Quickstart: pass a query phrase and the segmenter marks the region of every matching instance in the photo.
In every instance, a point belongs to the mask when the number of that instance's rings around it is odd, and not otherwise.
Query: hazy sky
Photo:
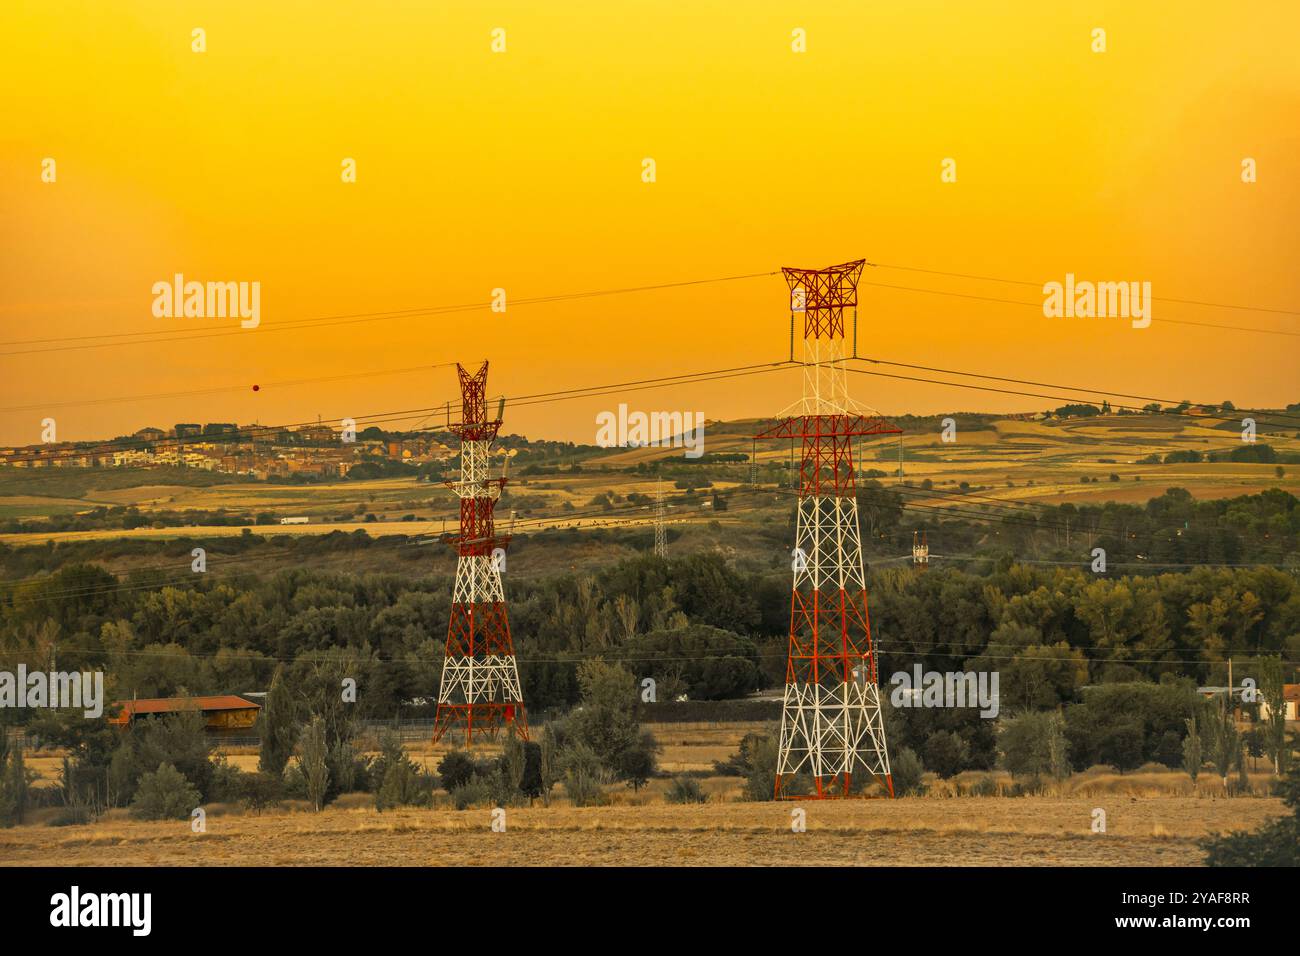
[[[39,441],[41,418],[55,417],[61,439],[96,438],[181,421],[292,422],[425,408],[456,394],[452,369],[361,374],[490,357],[490,391],[515,395],[778,360],[787,357],[788,299],[780,277],[487,311],[492,288],[505,287],[507,300],[835,263],[849,259],[1041,282],[1065,279],[1151,281],[1154,296],[1299,309],[1300,7],[1291,0],[1253,4],[973,2],[451,2],[142,2],[57,4],[8,0],[0,7],[0,352],[0,442]],[[1298,402],[1298,338],[1172,324],[1162,318],[1300,331],[1298,317],[1156,301],[1151,328],[1135,330],[1123,319],[1045,319],[1040,289],[870,268],[863,281],[1021,300],[1025,306],[862,286],[860,352],[894,360],[1194,401]],[[506,431],[592,441],[596,412],[617,407],[702,411],[709,419],[774,414],[797,396],[799,373],[787,373],[508,410]],[[241,331],[237,319],[154,318],[152,286],[180,272],[189,280],[260,282],[261,326]],[[1042,408],[1055,403],[855,375],[854,395],[886,412]],[[476,302],[481,310],[274,332],[291,320]],[[149,340],[196,325],[238,332],[185,342]],[[80,350],[86,336],[144,332],[131,344]],[[1258,182],[1242,183],[1243,158],[1256,160]],[[355,159],[357,182],[341,182],[343,159]],[[955,159],[957,182],[941,182],[943,160]],[[1094,27],[1106,30],[1106,52],[1092,52]],[[506,52],[491,51],[495,27],[505,28]],[[643,158],[655,160],[656,182],[642,182]],[[206,53],[192,51],[194,28],[206,31]],[[792,51],[794,29],[806,31],[806,53]],[[56,182],[42,182],[44,159],[55,159]]]

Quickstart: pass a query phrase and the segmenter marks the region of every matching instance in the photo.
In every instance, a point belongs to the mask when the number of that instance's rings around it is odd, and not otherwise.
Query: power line
[[[1092,400],[1078,396],[1058,395],[967,383],[955,382],[856,368],[847,368],[851,372],[889,378],[1004,394],[1042,398],[1069,403],[1089,404]],[[1232,417],[1206,414],[1196,418],[1214,421],[1238,421]],[[1294,423],[1257,422],[1265,427],[1288,428],[1297,427]],[[1116,403],[1110,403],[1113,408],[1121,408],[1138,412],[1146,411],[1139,406]],[[856,359],[879,364],[897,365],[901,364],[865,358]],[[977,373],[954,372],[948,373],[980,378],[986,377]],[[1171,415],[1179,413],[1163,409],[1158,412],[1147,412],[1147,414]],[[1108,394],[1100,390],[1092,390],[1092,394]],[[1067,388],[1069,386],[1048,386]]]
[[[184,342],[208,338],[247,334],[248,330],[214,325],[160,332],[109,333],[65,339],[40,339],[0,342],[0,346],[36,344],[58,341],[77,341],[87,339],[118,339],[94,344],[64,345],[4,352],[0,355],[20,355],[179,341]],[[476,302],[380,312],[358,313],[291,320],[258,326],[259,332],[275,332],[392,320],[422,316],[451,314],[492,308],[490,302]],[[739,281],[776,275],[777,271],[573,292],[515,299],[507,301],[507,308],[686,287],[708,284]]]
[[[956,278],[1021,285],[1041,289],[1043,283],[1033,281],[945,271],[908,266],[880,263],[867,263],[871,267]],[[1208,307],[1247,311],[1253,311],[1286,315],[1300,315],[1300,311],[1294,310],[1232,304],[1217,303],[1198,300],[1159,296],[1152,296],[1153,300]]]
[[[956,292],[871,282],[863,280],[859,285],[902,291],[1006,304],[1020,305],[1041,309],[1042,303]],[[1258,328],[1171,318],[1162,316],[1159,321],[1163,323],[1202,327],[1223,330],[1289,336],[1300,336],[1300,332],[1295,331]]]
[[[250,383],[201,389],[106,397],[76,401],[45,402],[21,406],[0,407],[0,412],[39,411],[54,408],[94,406],[160,399],[196,396],[250,390]],[[456,366],[455,361],[430,365],[374,370],[317,377],[255,383],[258,391],[309,384],[429,371]]]
[[[1170,400],[1137,394],[1124,393],[1108,389],[1082,387],[1070,385],[1062,385],[1002,376],[948,369],[916,364],[897,362],[885,359],[866,356],[854,356],[852,360],[868,362],[916,370],[956,375],[1037,387],[1055,388],[1110,397],[1128,398],[1165,405],[1179,406],[1183,401],[1175,402]],[[1238,421],[1235,417],[1206,415],[1197,417],[1226,421]],[[1300,416],[1290,416],[1283,412],[1278,417],[1286,418],[1293,417],[1296,424],[1300,424]],[[1144,410],[1136,406],[1117,405],[1122,408]],[[1174,413],[1163,409],[1158,414]],[[1207,407],[1211,407],[1210,403],[1200,403]],[[1058,398],[1055,396],[1039,396],[1037,397]]]
[[[790,361],[784,361],[689,373],[594,386],[587,386],[504,398],[511,408],[573,399],[600,397],[622,391],[695,384],[775,371],[790,366]],[[127,438],[89,443],[94,447],[87,449],[74,449],[50,455],[33,454],[7,456],[5,462],[54,461],[83,457],[90,454],[103,454],[105,450],[131,450],[146,447],[173,447],[211,442],[226,443],[271,435],[287,429],[318,425],[318,420],[293,423],[251,427],[222,433],[217,435],[180,438],[148,439]],[[446,402],[431,406],[391,412],[365,414],[351,417],[357,425],[404,420],[424,416],[425,420],[445,408]]]

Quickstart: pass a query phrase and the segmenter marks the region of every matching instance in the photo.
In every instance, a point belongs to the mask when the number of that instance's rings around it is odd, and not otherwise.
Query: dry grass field
[[[857,865],[1095,865],[1108,866],[1195,865],[1203,858],[1196,840],[1218,830],[1255,827],[1284,810],[1278,799],[1131,798],[908,798],[892,801],[806,802],[801,804],[712,802],[696,805],[646,804],[589,808],[558,806],[508,809],[506,833],[491,832],[489,809],[407,809],[380,814],[347,796],[322,812],[224,813],[220,805],[209,808],[206,833],[192,833],[188,822],[148,823],[131,821],[120,810],[89,827],[24,826],[0,832],[0,864],[15,866],[46,864],[102,866],[338,865],[462,866]],[[1107,833],[1091,833],[1092,811],[1097,805],[1107,810]],[[791,813],[796,806],[806,811],[806,832],[792,832]]]
[[[1005,773],[968,772],[946,781],[929,776],[927,796],[894,800],[743,802],[742,779],[715,774],[714,763],[732,755],[743,735],[763,724],[647,724],[661,744],[660,767],[667,775],[690,774],[700,783],[706,803],[681,805],[665,801],[672,777],[660,775],[637,793],[616,783],[607,789],[605,807],[574,807],[558,787],[549,806],[508,808],[506,833],[492,833],[490,807],[454,810],[446,793],[436,792],[434,808],[377,812],[368,793],[345,794],[317,815],[301,801],[288,801],[279,809],[256,815],[234,805],[208,804],[206,833],[194,834],[188,822],[139,822],[121,808],[86,826],[50,827],[57,807],[33,811],[28,825],[0,831],[0,865],[66,864],[73,865],[602,865],[1195,865],[1203,858],[1197,841],[1212,833],[1253,828],[1287,811],[1278,798],[1259,796],[1224,797],[1219,779],[1203,774],[1196,785],[1183,773],[1152,765],[1122,775],[1106,767],[1093,768],[1033,796],[1012,796],[1016,783]],[[47,787],[57,783],[59,757],[34,753],[27,761]],[[407,747],[413,759],[432,770],[448,748],[419,743]],[[241,770],[256,770],[256,751],[232,748],[222,755]],[[1272,776],[1261,771],[1250,775],[1255,795],[1266,793]],[[791,831],[791,811],[797,807],[806,811],[806,832]],[[1106,811],[1106,833],[1090,830],[1096,807]]]

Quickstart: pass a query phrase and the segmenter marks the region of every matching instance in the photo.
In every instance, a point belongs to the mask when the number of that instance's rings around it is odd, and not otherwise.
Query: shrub
[[[771,735],[757,736],[750,743],[748,750],[746,781],[744,789],[745,798],[751,800],[775,800],[776,771],[778,754],[778,743]]]
[[[895,796],[921,795],[926,790],[923,781],[925,769],[920,757],[910,748],[904,747],[899,750],[891,764],[892,777]]]
[[[186,819],[201,800],[199,791],[172,764],[161,764],[156,771],[144,775],[141,779],[131,806],[131,815],[139,819],[150,820]]]
[[[228,802],[240,799],[242,794],[244,773],[236,766],[228,762],[225,757],[221,756],[214,762],[211,782],[209,792],[210,800],[220,802]]]
[[[581,742],[570,745],[561,755],[560,762],[564,775],[565,790],[575,806],[589,806],[600,802],[603,795],[603,786],[608,776],[594,750]]]
[[[661,748],[650,731],[642,729],[639,734],[637,743],[622,752],[615,760],[614,772],[637,792],[654,775],[657,766],[656,755]]]
[[[269,773],[256,772],[243,774],[240,780],[239,800],[245,808],[260,814],[262,810],[277,803],[283,798],[285,789],[282,778]]]
[[[422,773],[410,759],[403,756],[403,759],[393,761],[389,763],[375,797],[375,808],[381,812],[386,809],[398,806],[409,806],[428,805],[431,801],[433,780]]]
[[[677,777],[672,782],[665,795],[666,802],[673,804],[695,804],[707,802],[707,796],[696,779],[689,777]]]
[[[970,759],[970,749],[968,743],[955,732],[942,730],[930,735],[926,742],[924,756],[926,765],[941,777],[946,779],[965,769]]]
[[[478,778],[473,778],[450,791],[453,803],[458,810],[464,810],[474,806],[485,805],[491,801],[491,790],[487,782]]]
[[[437,771],[445,790],[450,793],[470,782],[476,773],[477,766],[472,756],[461,750],[452,750],[444,756],[437,766]]]

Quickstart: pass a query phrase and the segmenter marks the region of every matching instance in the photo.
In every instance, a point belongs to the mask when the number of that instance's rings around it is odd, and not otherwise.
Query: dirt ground
[[[86,827],[25,826],[0,831],[0,865],[168,866],[237,865],[441,866],[744,865],[1101,865],[1105,866],[1196,865],[1203,859],[1196,840],[1214,831],[1256,827],[1285,810],[1275,798],[1134,797],[1112,796],[1104,798],[1004,797],[925,798],[848,802],[663,804],[579,808],[561,806],[507,809],[505,832],[493,832],[491,809],[408,809],[380,814],[347,798],[321,812],[225,813],[220,805],[209,808],[205,833],[193,833],[188,822],[132,822],[119,811]],[[1091,832],[1094,808],[1106,810],[1106,833]],[[805,811],[806,832],[792,832],[792,813]]]

